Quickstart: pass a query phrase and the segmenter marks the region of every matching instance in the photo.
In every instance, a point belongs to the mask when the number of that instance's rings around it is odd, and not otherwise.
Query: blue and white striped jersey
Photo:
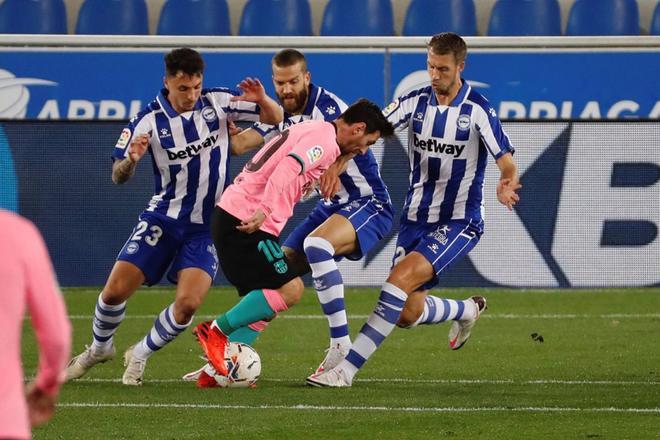
[[[456,97],[448,106],[438,104],[436,97],[430,85],[413,91],[396,99],[384,110],[384,114],[396,129],[408,128],[408,151],[411,174],[409,187],[402,214],[402,221],[417,223],[430,223],[445,222],[452,219],[465,219],[480,227],[483,223],[483,185],[488,152],[496,159],[508,152],[514,153],[514,149],[497,116],[487,99],[473,90],[465,80]]]
[[[149,152],[151,156],[155,183],[154,193],[146,209],[186,223],[208,224],[214,205],[229,182],[229,161],[230,153],[227,120],[259,121],[259,107],[255,103],[240,101],[230,102],[231,95],[241,95],[239,91],[222,88],[202,89],[200,98],[192,111],[179,114],[171,106],[165,95],[168,91],[164,90],[151,103],[130,120],[116,144],[112,155],[113,159],[122,159],[128,156],[128,147],[133,137],[145,133],[150,134]]]
[[[357,156],[349,162],[346,171],[340,175],[341,187],[335,196],[328,202],[320,201],[329,205],[343,205],[360,198],[373,195],[380,201],[384,203],[390,203],[390,197],[386,186],[380,175],[377,161],[369,149],[366,154]],[[283,122],[276,126],[272,126],[264,124],[257,124],[253,127],[267,140],[289,126],[307,120],[321,120],[332,121],[338,118],[348,107],[346,103],[337,96],[321,87],[310,84],[307,104],[301,115],[292,115],[285,112]]]

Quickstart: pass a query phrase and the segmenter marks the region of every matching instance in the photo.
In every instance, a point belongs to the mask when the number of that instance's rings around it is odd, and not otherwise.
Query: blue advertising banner
[[[660,55],[656,52],[587,52],[539,53],[502,52],[498,53],[468,53],[464,76],[478,91],[487,97],[499,114],[500,119],[593,119],[660,118],[660,90],[655,83],[660,67]],[[425,54],[394,53],[391,60],[392,72],[392,82],[395,86],[393,96],[398,96],[406,91],[428,83]]]
[[[135,114],[154,98],[162,87],[164,71],[163,52],[123,52],[0,52],[0,118],[57,119],[111,119],[124,120]],[[381,104],[385,99],[383,78],[384,56],[378,53],[338,54],[334,53],[309,53],[307,57],[312,76],[312,81],[326,87],[349,102],[363,96]],[[205,54],[206,67],[204,87],[234,87],[246,76],[260,78],[270,95],[274,96],[270,65],[273,51],[261,53],[240,53],[234,52]]]
[[[654,51],[550,52],[475,52],[468,55],[465,77],[490,100],[502,119],[595,119],[660,118],[660,91],[655,81],[660,68],[660,56]],[[0,51],[0,118],[59,119],[127,119],[153,99],[161,87],[163,72],[163,53],[158,50],[104,51]],[[316,49],[307,53],[309,69],[312,73],[312,81],[329,89],[349,103],[361,97],[365,97],[385,106],[392,98],[408,89],[427,83],[425,51],[401,52],[382,49],[346,51]],[[233,87],[245,76],[259,77],[272,96],[270,61],[274,51],[227,51],[204,53],[207,64],[205,86]]]

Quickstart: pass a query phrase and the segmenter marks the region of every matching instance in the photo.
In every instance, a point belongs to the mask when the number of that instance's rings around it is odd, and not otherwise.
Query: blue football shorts
[[[394,267],[403,257],[413,251],[419,252],[434,268],[435,276],[423,285],[420,290],[430,289],[438,284],[440,274],[453,264],[468,254],[478,242],[482,233],[481,229],[468,220],[453,220],[448,222],[429,224],[418,224],[401,221],[396,247],[392,262]]]
[[[303,242],[306,237],[333,214],[338,214],[348,219],[355,229],[359,246],[354,253],[343,256],[351,260],[359,260],[371,250],[391,229],[393,224],[393,210],[390,203],[384,203],[371,196],[367,196],[342,205],[327,205],[320,201],[306,219],[292,231],[285,241],[282,246],[290,248],[304,255]],[[339,255],[336,260],[342,259]]]
[[[144,284],[150,286],[159,282],[166,273],[169,281],[176,284],[178,280],[178,271],[187,268],[198,268],[205,271],[214,279],[218,269],[218,259],[215,247],[211,238],[208,225],[204,225],[184,223],[159,214],[145,211],[139,216],[139,220],[127,241],[119,253],[117,260],[130,262],[139,268],[145,276]]]

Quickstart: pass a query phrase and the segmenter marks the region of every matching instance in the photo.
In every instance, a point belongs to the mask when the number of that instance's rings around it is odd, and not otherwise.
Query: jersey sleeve
[[[39,365],[35,381],[37,386],[49,395],[56,394],[64,378],[63,371],[70,354],[71,344],[71,326],[67,316],[66,309],[61,293],[56,281],[54,273],[46,247],[39,232],[31,223],[27,223],[24,240],[25,245],[26,259],[24,266],[26,274],[27,304],[39,346]]]
[[[150,111],[146,110],[130,119],[128,123],[122,131],[117,141],[113,150],[112,157],[113,160],[122,160],[128,156],[129,148],[132,139],[142,134],[148,134],[151,136],[153,132],[153,126],[151,122]]]
[[[283,129],[283,122],[278,125],[272,125],[258,122],[253,124],[251,128],[253,129],[263,137],[265,143],[269,141],[278,135]]]
[[[322,119],[329,122],[336,120],[348,107],[344,101],[327,91],[323,90],[321,96],[316,104],[319,114],[317,117],[313,117],[313,119]]]
[[[476,128],[479,132],[480,138],[492,156],[497,160],[503,155],[509,152],[513,154],[515,150],[511,143],[509,138],[504,130],[500,121],[494,109],[489,104],[485,107],[478,107],[476,114]]]
[[[340,153],[339,148],[335,141],[331,141],[305,136],[292,148],[288,155],[296,160],[300,166],[300,174],[319,167],[329,167],[336,159]]]
[[[395,130],[400,130],[405,129],[408,125],[412,114],[414,110],[415,100],[412,98],[416,95],[410,94],[398,97],[383,109],[383,114],[393,126]]]

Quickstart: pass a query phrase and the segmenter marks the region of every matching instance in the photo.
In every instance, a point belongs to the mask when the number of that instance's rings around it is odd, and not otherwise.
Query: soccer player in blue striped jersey
[[[264,88],[258,80],[247,78],[238,85],[241,91],[219,88],[202,89],[204,62],[199,53],[189,48],[172,49],[165,57],[164,89],[146,108],[133,117],[122,132],[113,152],[112,180],[116,183],[124,183],[132,176],[138,162],[149,152],[155,181],[155,192],[121,251],[96,304],[92,330],[92,344],[82,353],[71,360],[66,371],[67,381],[80,377],[95,365],[113,358],[115,354],[113,336],[125,315],[126,302],[142,284],[150,286],[159,282],[164,275],[177,286],[174,302],[161,311],[147,335],[124,353],[126,369],[121,381],[127,385],[141,385],[147,360],[152,354],[174,339],[191,324],[193,315],[203,300],[216,274],[218,261],[209,226],[211,213],[222,192],[229,182],[229,155],[244,152],[238,146],[230,149],[228,125],[230,121],[239,120],[277,123],[282,120],[283,112],[277,103],[266,95]]]
[[[330,341],[326,357],[316,371],[322,371],[335,365],[348,353],[351,343],[344,301],[344,286],[336,261],[344,257],[353,260],[360,260],[391,230],[393,222],[393,209],[387,188],[380,175],[377,162],[372,152],[368,150],[364,155],[357,155],[348,161],[344,156],[336,165],[332,180],[322,185],[328,198],[319,200],[312,212],[287,238],[282,246],[288,261],[300,275],[311,271],[320,303],[329,323]],[[251,148],[271,138],[291,125],[308,120],[335,121],[348,107],[340,98],[323,88],[312,83],[304,54],[294,49],[284,49],[275,54],[272,60],[273,83],[277,97],[284,110],[284,120],[277,127],[259,123],[232,138],[232,145]],[[268,323],[260,321],[237,330],[229,336],[230,340],[251,344]],[[300,295],[283,295],[288,308],[300,302]],[[194,373],[183,378],[196,379]]]
[[[485,297],[474,296],[464,301],[442,299],[428,295],[428,289],[436,285],[442,272],[468,253],[478,242],[483,231],[483,184],[488,155],[493,156],[500,171],[500,178],[496,192],[498,200],[510,210],[519,200],[516,190],[520,189],[517,168],[512,156],[514,149],[489,102],[462,78],[467,50],[464,40],[454,33],[441,33],[432,37],[427,47],[427,68],[432,84],[399,97],[385,109],[384,113],[397,129],[408,129],[408,147],[411,173],[409,190],[404,203],[399,234],[392,269],[383,287],[376,307],[360,331],[346,357],[334,368],[307,378],[307,383],[314,386],[344,387],[351,386],[354,376],[397,324],[403,327],[452,321],[449,336],[449,347],[456,350],[465,344],[477,319],[486,306]]]

